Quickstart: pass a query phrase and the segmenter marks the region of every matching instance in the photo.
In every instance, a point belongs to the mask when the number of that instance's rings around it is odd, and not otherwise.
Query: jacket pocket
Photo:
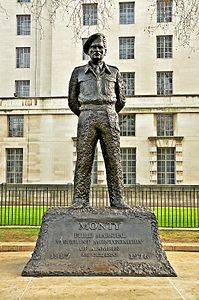
[[[106,77],[102,79],[102,93],[105,95],[115,95],[115,90],[116,80],[115,78],[110,76],[106,76]]]
[[[96,88],[97,90],[96,83],[93,79],[86,79],[88,80],[83,80],[79,82],[80,90],[80,94],[82,94],[84,96],[89,96],[91,97],[95,95],[96,93]]]

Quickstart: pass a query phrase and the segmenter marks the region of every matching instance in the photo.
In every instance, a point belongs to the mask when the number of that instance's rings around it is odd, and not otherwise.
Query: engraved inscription
[[[126,238],[126,237],[125,233],[99,233],[101,234],[97,234],[96,233],[95,238],[99,239],[102,238]]]
[[[76,251],[78,251],[76,255],[83,257],[118,257],[124,250],[125,245],[127,246],[131,245],[138,246],[138,247],[144,243],[144,240],[139,238],[131,239],[127,232],[122,231],[122,222],[86,222],[82,221],[77,223],[78,227],[75,227],[77,231],[72,234],[71,238],[67,238],[67,236],[62,236],[56,240],[56,244],[59,246],[59,250],[64,250],[65,247],[75,245],[77,246]],[[129,253],[128,247],[126,249],[127,253],[126,254],[128,258],[132,260],[139,259],[148,259],[148,256],[144,254]],[[61,252],[60,255],[61,259],[63,259],[63,255]],[[58,253],[54,255],[58,258]]]
[[[130,244],[134,245],[138,244],[136,245],[141,245],[144,241],[145,240],[134,239],[136,240],[120,239],[114,239],[112,240],[96,240],[92,241],[95,243],[93,244],[99,244],[110,245],[114,244],[123,245]]]
[[[69,240],[67,239],[63,239],[63,237],[60,237],[60,239],[56,240],[56,244],[59,245],[73,245],[86,244],[90,244],[91,242],[90,238],[89,241],[87,238],[86,240],[80,239],[73,239]]]
[[[81,257],[115,257],[119,256],[118,253],[104,252],[99,253],[97,252],[85,252],[81,254]]]
[[[79,230],[119,230],[120,228],[121,222],[109,222],[105,223],[99,222],[79,222]]]
[[[74,233],[74,238],[93,238],[93,234],[91,233]]]
[[[153,258],[151,257],[153,256],[149,254],[139,253],[130,253],[129,255],[129,259],[136,260],[145,260]]]
[[[50,254],[50,259],[69,259],[70,255],[70,253],[64,253],[60,252],[62,253],[54,253]]]

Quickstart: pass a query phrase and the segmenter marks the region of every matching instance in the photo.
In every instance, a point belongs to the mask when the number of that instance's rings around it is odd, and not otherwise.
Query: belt
[[[95,110],[99,111],[101,110],[105,111],[103,110],[110,110],[108,109],[115,110],[115,104],[113,103],[107,103],[105,104],[82,104],[80,108],[81,111],[88,110]]]

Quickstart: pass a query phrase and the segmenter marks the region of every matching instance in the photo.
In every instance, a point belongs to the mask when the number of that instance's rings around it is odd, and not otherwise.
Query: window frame
[[[6,148],[6,183],[22,183],[23,181],[23,148]],[[14,159],[11,158],[15,157],[14,158]],[[19,151],[16,150],[21,150]],[[14,153],[11,153],[12,152]]]
[[[17,0],[17,3],[31,3],[31,0]]]
[[[174,136],[174,114],[172,113],[157,113],[156,116],[156,122],[157,136]]]
[[[84,61],[88,61],[90,58],[88,54],[84,53],[83,47],[88,38],[82,38],[82,60]]]
[[[135,38],[134,36],[131,36],[127,37],[119,37],[119,58],[120,60],[133,59],[135,58]]]
[[[30,63],[31,47],[16,47],[16,66],[17,70],[19,68],[30,68]],[[26,50],[30,50],[28,51],[26,53]],[[20,52],[21,50],[21,54]]]
[[[136,23],[135,22],[135,3],[134,1],[131,1],[127,2],[119,2],[119,24],[123,25],[127,24],[127,25]],[[128,5],[132,5],[132,7],[128,7]]]
[[[98,24],[98,3],[86,3],[82,4],[83,27],[84,26],[94,26]],[[92,10],[94,11],[91,11]]]
[[[122,147],[121,150],[121,161],[123,173],[123,180],[125,185],[129,185],[136,184],[136,148],[134,147]],[[134,157],[135,158],[131,160],[130,157]],[[126,155],[126,160],[125,158]],[[124,153],[125,152],[127,153]]]
[[[119,117],[120,132],[120,136],[135,136],[136,128],[136,114],[120,114]]]
[[[17,97],[30,97],[30,80],[15,80],[15,92]],[[22,86],[22,92],[19,88],[18,90],[18,84],[23,82],[24,84],[24,86]],[[26,87],[28,87],[27,89],[26,91]]]
[[[175,184],[176,182],[176,148],[174,147],[157,147],[157,184]],[[173,156],[173,160],[172,158]]]
[[[172,58],[173,56],[173,36],[171,35],[160,35],[156,36],[156,48],[157,58]]]
[[[8,115],[7,121],[8,123],[8,137],[24,137],[24,115]]]
[[[31,15],[29,14],[20,14],[22,15],[18,14],[20,15],[16,15],[17,23],[17,35],[19,36],[23,35],[22,36],[26,35],[25,36],[31,35]],[[27,18],[27,20],[24,20],[24,25],[23,22],[19,19],[22,19],[23,18]]]
[[[173,0],[157,0],[156,6],[157,16],[157,23],[168,23],[172,22],[173,8]]]
[[[172,95],[173,93],[173,71],[157,71],[156,74],[156,79],[157,91],[157,95],[165,96],[168,95]]]
[[[121,72],[121,75],[124,83],[125,89],[125,95],[128,96],[133,96],[135,93],[135,72]],[[133,86],[131,87],[128,86]]]

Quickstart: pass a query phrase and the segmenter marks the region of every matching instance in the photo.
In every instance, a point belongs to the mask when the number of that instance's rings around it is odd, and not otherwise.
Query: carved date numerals
[[[69,259],[70,255],[70,253],[51,253],[50,255],[50,259]]]

